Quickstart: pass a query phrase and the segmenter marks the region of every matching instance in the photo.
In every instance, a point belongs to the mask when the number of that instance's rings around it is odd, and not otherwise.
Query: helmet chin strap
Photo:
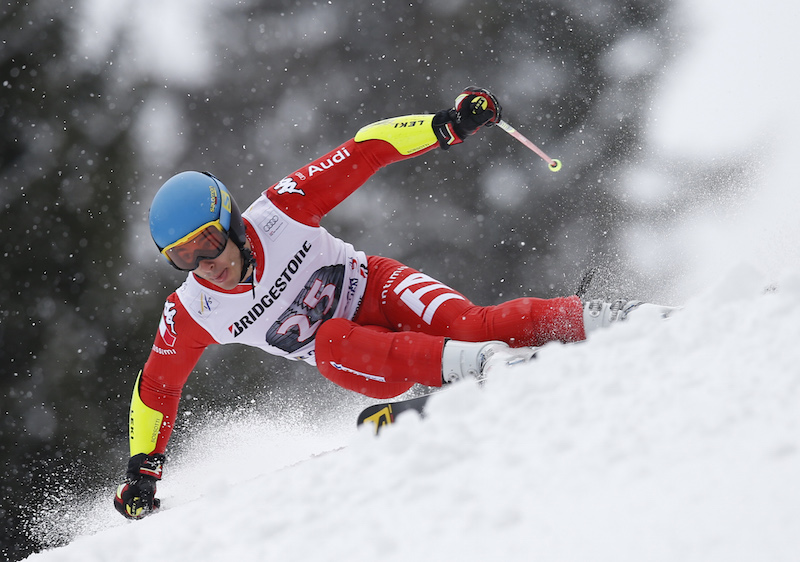
[[[239,247],[242,258],[242,268],[239,281],[240,283],[244,281],[250,266],[253,266],[253,271],[250,277],[251,286],[252,286],[253,297],[255,298],[255,284],[254,280],[256,261],[250,249],[243,247]]]
[[[248,270],[251,265],[254,266],[256,265],[256,261],[252,253],[248,248],[240,248],[240,253],[242,257],[242,268],[239,282],[244,281]]]

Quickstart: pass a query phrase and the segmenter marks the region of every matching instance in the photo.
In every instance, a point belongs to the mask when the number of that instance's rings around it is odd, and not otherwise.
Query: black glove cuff
[[[432,127],[442,149],[445,150],[449,149],[451,145],[461,143],[464,137],[459,133],[458,126],[456,122],[457,112],[452,108],[439,111],[434,116],[432,123]]]
[[[131,457],[128,462],[127,477],[129,481],[137,481],[143,479],[151,479],[154,481],[161,479],[162,471],[165,460],[165,456],[161,454],[148,455],[141,453]]]

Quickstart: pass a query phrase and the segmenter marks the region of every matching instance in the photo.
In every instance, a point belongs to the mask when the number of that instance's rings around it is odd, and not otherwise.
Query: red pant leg
[[[463,341],[478,341],[497,340],[507,342],[511,347],[532,346],[540,346],[551,341],[571,342],[585,340],[582,306],[578,297],[548,299],[521,298],[494,306],[483,307],[472,305],[464,306],[457,319],[452,321],[447,331],[448,337]]]
[[[551,341],[573,342],[585,339],[582,304],[577,296],[551,299],[521,298],[493,306],[476,306],[460,293],[428,276],[388,258],[370,257],[368,286],[356,322],[362,325],[380,325],[395,331],[415,331],[465,341],[501,340],[513,346],[538,346]]]
[[[354,322],[343,319],[331,319],[321,326],[316,337],[316,355],[317,367],[326,378],[343,387],[376,398],[390,398],[406,392],[416,383],[432,386],[441,386],[441,360],[444,338],[413,332],[392,332],[387,328],[375,326],[359,326]]]

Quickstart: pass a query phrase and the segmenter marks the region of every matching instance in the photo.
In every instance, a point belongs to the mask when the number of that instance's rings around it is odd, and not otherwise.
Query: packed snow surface
[[[741,264],[667,320],[642,316],[598,333],[582,344],[546,346],[531,364],[494,372],[484,389],[461,383],[432,398],[426,419],[408,413],[379,437],[353,427],[358,408],[334,413],[328,426],[304,427],[302,423],[278,423],[259,410],[235,419],[222,418],[195,433],[192,441],[170,460],[159,488],[163,510],[141,521],[127,522],[112,509],[112,489],[60,522],[80,534],[67,545],[30,556],[32,562],[116,560],[125,552],[166,560],[373,560],[722,561],[797,561],[800,557],[800,346],[800,273],[769,280],[754,268]]]

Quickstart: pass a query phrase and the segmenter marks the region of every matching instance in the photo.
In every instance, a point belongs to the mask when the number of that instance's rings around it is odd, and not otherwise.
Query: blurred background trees
[[[378,119],[408,113],[431,113],[448,106],[464,86],[477,85],[491,89],[502,101],[505,119],[565,164],[558,174],[500,130],[490,128],[460,146],[386,168],[330,215],[323,225],[364,251],[394,257],[454,286],[482,305],[524,295],[548,297],[573,293],[587,268],[601,267],[592,291],[603,295],[631,289],[635,280],[622,272],[621,228],[643,216],[621,188],[622,171],[643,148],[642,133],[653,83],[674,53],[668,0],[540,0],[484,2],[472,0],[313,2],[289,1],[59,2],[34,0],[5,2],[0,17],[0,211],[3,231],[0,276],[0,393],[3,416],[0,445],[3,472],[0,540],[4,557],[14,559],[70,536],[36,537],[27,523],[48,496],[55,512],[95,489],[110,495],[127,459],[127,411],[133,382],[149,351],[163,301],[184,277],[159,260],[146,225],[150,199],[165,178],[183,169],[210,170],[228,185],[243,208],[272,183],[355,134],[360,127]],[[266,391],[313,401],[340,394],[307,366],[291,365],[235,346],[208,352],[187,387],[184,403],[223,408]]]

